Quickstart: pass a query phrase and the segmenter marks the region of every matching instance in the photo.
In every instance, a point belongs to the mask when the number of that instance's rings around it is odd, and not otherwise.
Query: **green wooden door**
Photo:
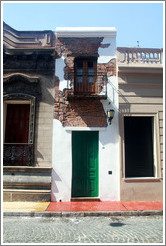
[[[97,197],[98,195],[98,132],[96,131],[91,132],[87,131],[87,132],[74,131],[72,134],[72,197]]]

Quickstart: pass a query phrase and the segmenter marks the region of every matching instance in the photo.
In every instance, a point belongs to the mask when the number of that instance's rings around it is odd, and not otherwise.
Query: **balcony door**
[[[75,94],[78,95],[91,95],[96,94],[97,90],[96,91],[97,85],[96,87],[97,67],[97,62],[96,58],[77,58],[75,61]]]
[[[30,108],[30,104],[7,104],[7,108],[6,125],[5,133],[4,154],[4,165],[11,165],[18,166],[23,165],[28,165],[28,164],[30,157],[29,147],[28,143],[29,137],[29,126]]]

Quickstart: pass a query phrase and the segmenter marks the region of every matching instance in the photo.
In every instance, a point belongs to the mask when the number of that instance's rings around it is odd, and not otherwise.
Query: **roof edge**
[[[117,32],[115,27],[56,27],[56,29],[55,33],[57,36],[58,37],[116,37],[116,32]]]

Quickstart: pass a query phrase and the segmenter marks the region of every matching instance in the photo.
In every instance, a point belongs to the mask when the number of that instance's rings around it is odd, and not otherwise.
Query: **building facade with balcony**
[[[51,201],[70,201],[71,199],[86,198],[105,200],[119,200],[119,169],[119,144],[118,140],[119,136],[118,115],[118,94],[112,88],[118,89],[118,85],[116,71],[116,32],[115,28],[56,28],[56,50],[59,56],[55,63],[56,88],[55,93],[55,117],[53,125],[53,149],[52,194]],[[107,113],[110,109],[114,110],[115,114],[111,125],[108,124]]]
[[[162,50],[158,49],[129,48],[123,47],[116,48],[116,28],[56,28],[56,32],[48,31],[17,31],[4,23],[4,52],[3,56],[4,62],[3,82],[4,96],[3,120],[4,134],[4,155],[3,164],[4,200],[13,201],[17,200],[64,201],[69,201],[77,199],[97,199],[103,201],[127,201],[162,200],[163,178],[163,156],[163,77]],[[109,116],[113,112],[113,119]]]

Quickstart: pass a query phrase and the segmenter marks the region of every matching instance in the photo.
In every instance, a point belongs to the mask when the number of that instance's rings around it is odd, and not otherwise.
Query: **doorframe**
[[[97,158],[98,160],[96,165],[97,173],[97,177],[95,182],[97,186],[97,196],[87,197],[89,196],[81,197],[83,196],[73,197],[72,195],[73,179],[73,143],[71,140],[71,144],[72,148],[71,149],[72,153],[71,157],[72,155],[72,169],[71,184],[71,199],[75,199],[80,198],[85,199],[89,198],[87,199],[92,199],[99,198],[99,131],[72,131],[71,136],[72,141],[73,139],[73,133],[76,132],[83,133],[84,136],[84,133],[89,133],[87,132],[91,133],[93,132],[97,133],[94,135],[97,136],[97,147],[98,145],[97,152],[98,156]],[[88,171],[87,165],[86,168],[84,170]],[[85,182],[89,181],[87,180],[89,179],[85,179]],[[76,177],[78,175],[77,173]],[[96,144],[96,141],[95,142]]]
[[[152,117],[153,119],[152,127],[153,131],[152,134],[153,152],[153,159],[154,173],[154,177],[151,177],[151,179],[155,179],[161,176],[161,172],[160,155],[159,136],[159,114],[157,113],[148,113],[144,114],[140,113],[131,113],[130,116],[133,117]],[[122,178],[126,180],[131,180],[131,178],[126,178],[125,175],[125,149],[124,130],[124,118],[128,116],[128,114],[123,114],[122,121],[122,137],[123,141],[122,142],[122,154],[121,156],[123,161],[122,162]],[[146,179],[141,177],[139,178],[134,178],[134,180],[144,180]]]
[[[98,131],[98,132],[102,131],[106,131],[107,129],[107,127],[65,127],[65,131],[72,131],[70,132],[75,131]]]

